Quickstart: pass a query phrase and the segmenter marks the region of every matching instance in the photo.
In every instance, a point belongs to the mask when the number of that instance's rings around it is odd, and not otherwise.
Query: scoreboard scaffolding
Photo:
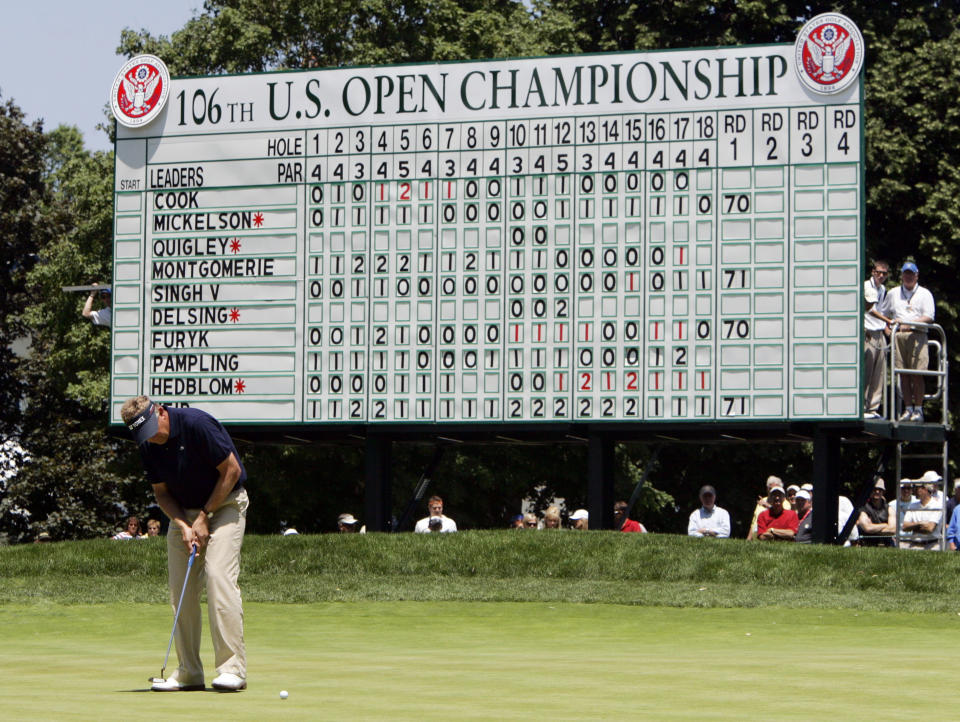
[[[135,394],[202,407],[226,423],[270,425],[486,424],[854,420],[861,414],[861,276],[863,245],[862,79],[831,95],[812,91],[798,78],[793,44],[173,79],[163,112],[143,127],[118,127],[116,148],[111,417],[118,424],[121,401]]]

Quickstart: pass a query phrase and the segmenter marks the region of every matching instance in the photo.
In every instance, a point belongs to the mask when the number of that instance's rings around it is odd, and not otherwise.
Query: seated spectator
[[[749,540],[756,539],[757,531],[757,521],[761,512],[769,508],[769,503],[768,499],[771,489],[775,487],[783,487],[782,481],[779,477],[771,475],[766,479],[766,496],[759,497],[754,510],[750,528],[747,538]],[[785,501],[784,508],[790,509],[789,503]]]
[[[523,529],[524,525],[524,514],[519,514],[512,517],[510,523],[510,529]]]
[[[453,520],[443,514],[443,500],[439,495],[433,495],[428,501],[428,506],[429,516],[425,517],[417,522],[414,531],[416,533],[429,533],[431,530],[429,525],[432,518],[437,517],[441,519],[441,531],[445,533],[457,532],[457,525]]]
[[[838,498],[838,512],[837,533],[839,534],[845,526],[850,517],[854,514],[854,508],[851,500],[847,496],[841,495]],[[854,523],[843,546],[850,546],[859,540],[859,527]]]
[[[688,522],[688,535],[696,537],[711,537],[728,538],[730,534],[730,517],[727,511],[716,505],[716,489],[710,485],[705,485],[700,489],[699,496],[701,507],[691,513]]]
[[[343,513],[338,516],[337,524],[339,533],[357,533],[360,527],[359,522],[351,513]]]
[[[161,525],[160,521],[150,518],[147,522],[147,530],[146,537],[152,537],[159,536],[161,529]]]
[[[919,484],[932,484],[934,488],[933,496],[938,506],[943,507],[943,493],[940,487],[940,483],[943,477],[937,472],[932,470],[928,470],[918,479],[914,480]]]
[[[807,544],[812,543],[813,537],[812,496],[808,491],[799,489],[795,496],[796,504],[795,511],[799,520],[797,531],[794,540],[798,543],[803,543]]]
[[[937,490],[935,484],[917,484],[916,489],[917,501],[911,504],[904,517],[901,528],[903,533],[900,540],[900,547],[912,549],[937,549],[939,545],[939,538],[942,520],[942,510],[936,501],[933,493]]]
[[[917,500],[913,495],[913,481],[907,477],[900,480],[899,489],[899,520],[901,528],[905,514],[911,504]],[[889,503],[888,508],[889,517],[896,530],[896,521],[898,517],[898,500],[894,499]]]
[[[559,506],[551,505],[544,512],[541,529],[561,529],[561,514]]]
[[[786,495],[785,508],[789,508],[797,511],[795,503],[795,497],[797,492],[800,491],[800,487],[794,483],[786,487]],[[798,517],[802,516],[798,511]]]
[[[953,485],[954,491],[952,496],[947,500],[945,518],[948,519],[952,518],[953,512],[958,505],[960,505],[960,478],[955,478],[953,481]]]
[[[860,533],[860,545],[865,546],[893,546],[892,535],[896,532],[895,510],[891,513],[885,498],[885,481],[881,478],[876,482],[869,498],[862,508],[857,523]]]
[[[960,548],[960,514],[957,513],[960,511],[960,504],[952,512],[946,534],[947,549],[956,551]]]
[[[141,535],[141,529],[139,520],[135,515],[128,518],[125,529],[111,537],[114,540],[121,540],[138,539]]]
[[[586,509],[577,509],[574,513],[570,515],[569,519],[572,523],[572,528],[576,530],[588,530],[588,523],[589,515]]]
[[[785,497],[785,492],[782,486],[773,486],[768,497],[769,508],[764,510],[759,516],[757,522],[757,540],[793,541],[798,530],[799,522],[796,512],[784,507]]]
[[[523,528],[528,529],[534,529],[538,528],[539,523],[536,515],[532,513],[524,513],[523,516]]]
[[[637,533],[647,533],[646,529],[641,523],[627,518],[627,514],[628,502],[620,500],[616,502],[614,506],[614,528],[622,532]]]

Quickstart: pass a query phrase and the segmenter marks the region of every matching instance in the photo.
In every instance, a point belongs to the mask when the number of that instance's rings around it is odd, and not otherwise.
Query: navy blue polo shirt
[[[171,421],[169,439],[162,445],[146,443],[139,447],[147,477],[151,484],[165,483],[174,498],[185,508],[200,508],[206,503],[219,478],[217,467],[233,452],[240,466],[240,477],[234,489],[241,488],[247,477],[245,470],[231,438],[220,422],[208,413],[194,408],[165,408]]]

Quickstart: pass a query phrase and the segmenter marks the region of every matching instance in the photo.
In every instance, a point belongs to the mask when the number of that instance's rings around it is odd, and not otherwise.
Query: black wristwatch
[[[205,515],[208,519],[212,518],[213,514],[207,507],[205,504],[201,509]]]

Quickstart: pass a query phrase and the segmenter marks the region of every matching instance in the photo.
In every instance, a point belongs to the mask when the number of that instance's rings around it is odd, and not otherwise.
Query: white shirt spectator
[[[441,528],[441,533],[457,532],[457,524],[451,519],[445,515],[440,517],[442,525]],[[414,533],[430,533],[429,524],[431,517],[428,516],[418,521],[415,526]]]
[[[105,307],[98,310],[92,311],[90,317],[93,324],[100,326],[111,326],[112,318],[111,307]]]
[[[704,507],[694,510],[690,515],[688,525],[688,535],[698,537],[710,536],[699,531],[703,529],[716,532],[715,536],[719,538],[728,538],[730,534],[730,520],[729,513],[724,509],[714,505],[713,510],[708,510]]]
[[[931,292],[917,283],[912,292],[907,290],[904,286],[898,286],[886,294],[883,305],[887,315],[902,323],[909,323],[924,317],[935,318],[935,304]]]
[[[875,304],[878,311],[883,307],[884,301],[887,294],[885,287],[881,284],[875,284],[873,278],[864,281],[864,295],[866,304]],[[883,331],[886,327],[886,322],[867,311],[864,316],[864,326],[867,331]]]

